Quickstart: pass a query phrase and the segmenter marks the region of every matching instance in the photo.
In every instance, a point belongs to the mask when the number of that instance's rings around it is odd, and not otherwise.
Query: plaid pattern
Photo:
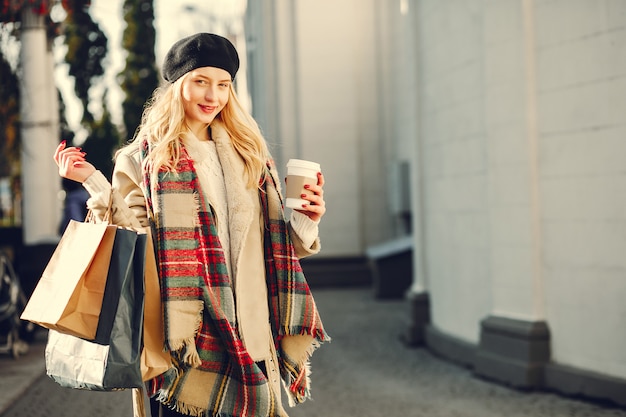
[[[268,163],[264,182],[261,184],[263,192],[259,193],[265,226],[264,239],[265,260],[271,321],[273,333],[276,337],[277,349],[281,354],[280,367],[281,376],[288,387],[293,403],[301,403],[310,396],[306,366],[299,364],[290,357],[288,352],[282,350],[280,342],[285,336],[311,334],[318,342],[330,340],[325,332],[293,245],[283,216],[273,217],[270,213],[283,213],[283,204],[272,170],[272,165]]]
[[[285,416],[264,374],[247,352],[239,335],[232,282],[228,274],[223,250],[220,244],[211,207],[204,200],[192,161],[184,149],[176,172],[159,172],[157,181],[151,182],[150,168],[144,165],[144,190],[156,241],[157,261],[162,288],[166,345],[171,354],[174,367],[147,383],[148,394],[181,413],[200,416],[230,417],[253,416]],[[309,396],[308,381],[308,356],[320,343],[329,339],[325,333],[286,227],[280,195],[269,166],[261,183],[263,191],[259,193],[265,221],[265,242],[266,276],[270,301],[270,315],[282,378],[289,389],[290,403],[302,402]],[[305,353],[282,348],[290,335],[310,335],[314,340]],[[142,145],[142,161],[149,151],[145,141]]]

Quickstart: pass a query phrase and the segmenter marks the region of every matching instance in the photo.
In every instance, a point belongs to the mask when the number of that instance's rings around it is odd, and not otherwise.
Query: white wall
[[[433,324],[445,333],[473,343],[478,342],[480,320],[489,314],[526,320],[546,320],[551,330],[552,358],[555,362],[622,378],[626,377],[626,334],[622,328],[626,315],[626,154],[626,24],[626,2],[605,0],[481,0],[422,0],[417,11],[419,32],[420,112],[419,140],[423,142],[427,269]]]
[[[259,111],[268,122],[261,124],[269,141],[278,143],[275,153],[282,165],[290,158],[310,159],[320,163],[327,182],[325,188],[327,212],[320,226],[320,234],[324,257],[363,256],[367,246],[387,239],[391,234],[387,184],[385,175],[387,152],[385,142],[380,140],[381,130],[377,84],[380,69],[377,57],[374,1],[370,0],[303,0],[296,2],[276,0],[264,2],[265,36],[264,55],[272,57],[262,71],[271,71],[265,78],[276,81],[276,88],[257,96],[255,106],[264,105]]]
[[[477,344],[479,338],[479,323],[490,311],[490,259],[487,138],[485,123],[485,90],[482,10],[477,3],[463,0],[440,1],[429,0],[419,2],[418,16],[420,113],[419,139],[422,143],[424,190],[424,206],[425,248],[428,283],[431,296],[431,317],[434,325],[441,331]]]
[[[523,2],[518,0],[485,0],[484,5],[484,36],[486,95],[485,114],[489,167],[489,208],[491,249],[492,297],[492,314],[512,318],[531,321],[545,319],[543,279],[541,267],[541,215],[539,183],[539,162],[537,123],[536,75],[533,18],[533,9],[523,7]]]
[[[547,315],[551,330],[554,361],[619,377],[626,378],[626,333],[622,330],[626,317],[626,128],[626,2],[616,1],[556,0],[536,3],[536,22],[539,123],[541,162],[541,180],[545,260],[544,265]]]

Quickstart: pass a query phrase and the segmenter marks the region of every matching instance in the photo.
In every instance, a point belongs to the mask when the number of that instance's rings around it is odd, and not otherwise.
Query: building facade
[[[326,258],[363,256],[371,247],[410,236],[412,247],[412,284],[406,296],[414,306],[407,341],[422,343],[439,354],[471,367],[478,374],[516,387],[551,390],[626,403],[626,302],[626,123],[626,3],[613,0],[316,0],[267,0],[248,3],[246,32],[253,112],[269,140],[280,166],[291,156],[319,161],[327,178],[326,197],[329,209],[320,230]]]

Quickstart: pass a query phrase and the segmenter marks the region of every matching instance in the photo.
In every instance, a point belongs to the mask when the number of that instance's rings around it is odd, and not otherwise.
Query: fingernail
[[[66,140],[63,140],[61,143],[61,145],[65,146],[66,144]]]
[[[307,184],[305,185],[304,186],[305,189],[309,189],[310,187],[311,186]]]
[[[305,198],[306,196],[306,194],[301,194],[301,198]]]

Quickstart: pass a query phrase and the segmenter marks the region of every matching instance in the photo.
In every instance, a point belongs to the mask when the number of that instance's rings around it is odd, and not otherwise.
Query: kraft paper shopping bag
[[[170,354],[164,348],[164,334],[163,313],[161,300],[160,287],[153,242],[152,241],[150,227],[144,229],[147,235],[146,255],[145,266],[145,302],[144,306],[143,341],[143,347],[141,357],[141,367],[143,380],[147,381],[165,372],[172,366]]]
[[[46,328],[88,339],[94,339],[97,329],[111,255],[117,227],[103,223],[78,222],[71,220],[31,296],[20,318],[36,323]]]
[[[62,387],[102,391],[107,391],[130,388],[141,388],[143,384],[141,372],[141,356],[144,303],[144,266],[146,250],[146,235],[127,229],[117,230],[109,272],[96,339],[91,341],[50,330],[45,352],[46,373]]]

